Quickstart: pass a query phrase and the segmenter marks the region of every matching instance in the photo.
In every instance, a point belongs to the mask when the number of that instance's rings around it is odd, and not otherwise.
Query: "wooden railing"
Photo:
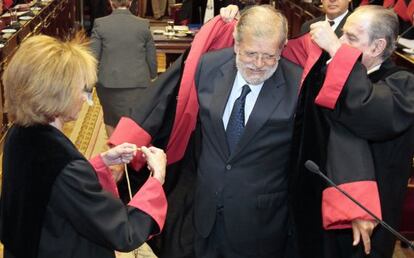
[[[76,29],[75,23],[76,9],[77,7],[76,0],[54,0],[50,1],[45,1],[37,2],[36,5],[41,8],[34,16],[34,18],[25,22],[21,27],[4,42],[4,47],[0,49],[0,79],[8,62],[15,52],[22,41],[28,37],[38,34],[44,34],[64,39],[73,35]],[[8,127],[8,123],[6,111],[4,108],[4,88],[0,81],[0,137],[5,133]]]

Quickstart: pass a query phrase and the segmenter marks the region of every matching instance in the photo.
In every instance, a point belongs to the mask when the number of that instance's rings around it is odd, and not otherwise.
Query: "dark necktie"
[[[229,144],[230,153],[233,151],[243,133],[245,125],[245,112],[244,112],[246,96],[251,91],[249,85],[244,85],[242,91],[241,95],[235,100],[231,114],[227,126],[226,131],[228,146]]]
[[[334,27],[335,21],[331,20],[328,20],[328,22],[332,28],[333,25]]]

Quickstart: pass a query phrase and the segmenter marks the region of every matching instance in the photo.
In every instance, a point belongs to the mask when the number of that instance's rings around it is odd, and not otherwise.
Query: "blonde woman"
[[[128,163],[136,153],[136,146],[127,142],[107,151],[88,161],[61,131],[64,122],[76,119],[89,90],[96,81],[96,62],[86,46],[79,37],[71,42],[63,42],[47,36],[34,36],[23,42],[6,69],[3,76],[6,103],[10,120],[13,124],[7,133],[4,147],[1,203],[1,240],[4,245],[4,258],[17,257],[79,257],[98,258],[115,257],[114,250],[129,251],[135,249],[148,239],[150,235],[159,233],[163,226],[167,207],[166,200],[162,187],[165,175],[166,156],[162,150],[155,148],[142,148],[143,154],[153,174],[126,207],[117,197],[116,181],[108,168],[109,165]]]

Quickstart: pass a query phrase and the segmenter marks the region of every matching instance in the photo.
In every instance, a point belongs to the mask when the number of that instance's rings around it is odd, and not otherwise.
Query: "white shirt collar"
[[[348,11],[347,9],[346,12],[339,16],[334,19],[333,18],[334,24],[332,27],[333,30],[335,31],[341,22],[343,18],[347,15]],[[329,18],[325,15],[325,20],[327,20],[327,21],[331,19],[327,19]]]
[[[380,69],[381,65],[380,63],[379,65],[377,65],[367,71],[367,73],[368,75]]]

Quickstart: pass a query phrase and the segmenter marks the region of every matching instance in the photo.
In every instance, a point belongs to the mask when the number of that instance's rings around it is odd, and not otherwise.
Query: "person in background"
[[[62,132],[63,123],[76,119],[89,91],[96,81],[96,61],[85,42],[79,37],[69,42],[63,42],[48,36],[32,36],[23,42],[9,63],[3,75],[7,111],[12,125],[6,135],[3,154],[2,187],[0,206],[0,230],[1,241],[4,245],[4,258],[37,257],[41,258],[62,257],[115,258],[114,250],[129,251],[137,248],[151,236],[160,232],[164,224],[167,206],[166,199],[162,186],[165,176],[166,157],[163,151],[154,147],[141,149],[149,167],[153,174],[128,204],[124,205],[118,197],[115,179],[108,166],[118,164],[128,163],[134,156],[137,149],[133,144],[125,143],[108,150],[97,156],[88,162],[75,146]]]
[[[127,9],[130,3],[130,0],[112,0],[113,12],[108,16],[96,19],[93,28],[91,38],[91,48],[99,63],[98,72],[97,93],[103,109],[104,119],[108,138],[121,117],[129,114],[129,110],[138,102],[142,91],[146,88],[150,86],[151,82],[157,75],[156,49],[149,26],[149,21],[135,16]]]
[[[316,18],[306,22],[301,26],[301,34],[306,33],[310,31],[310,25],[316,22],[325,20],[329,22],[338,37],[342,36],[342,28],[345,23],[346,19],[350,14],[349,10],[349,6],[352,0],[321,0],[322,4],[325,15]]]

